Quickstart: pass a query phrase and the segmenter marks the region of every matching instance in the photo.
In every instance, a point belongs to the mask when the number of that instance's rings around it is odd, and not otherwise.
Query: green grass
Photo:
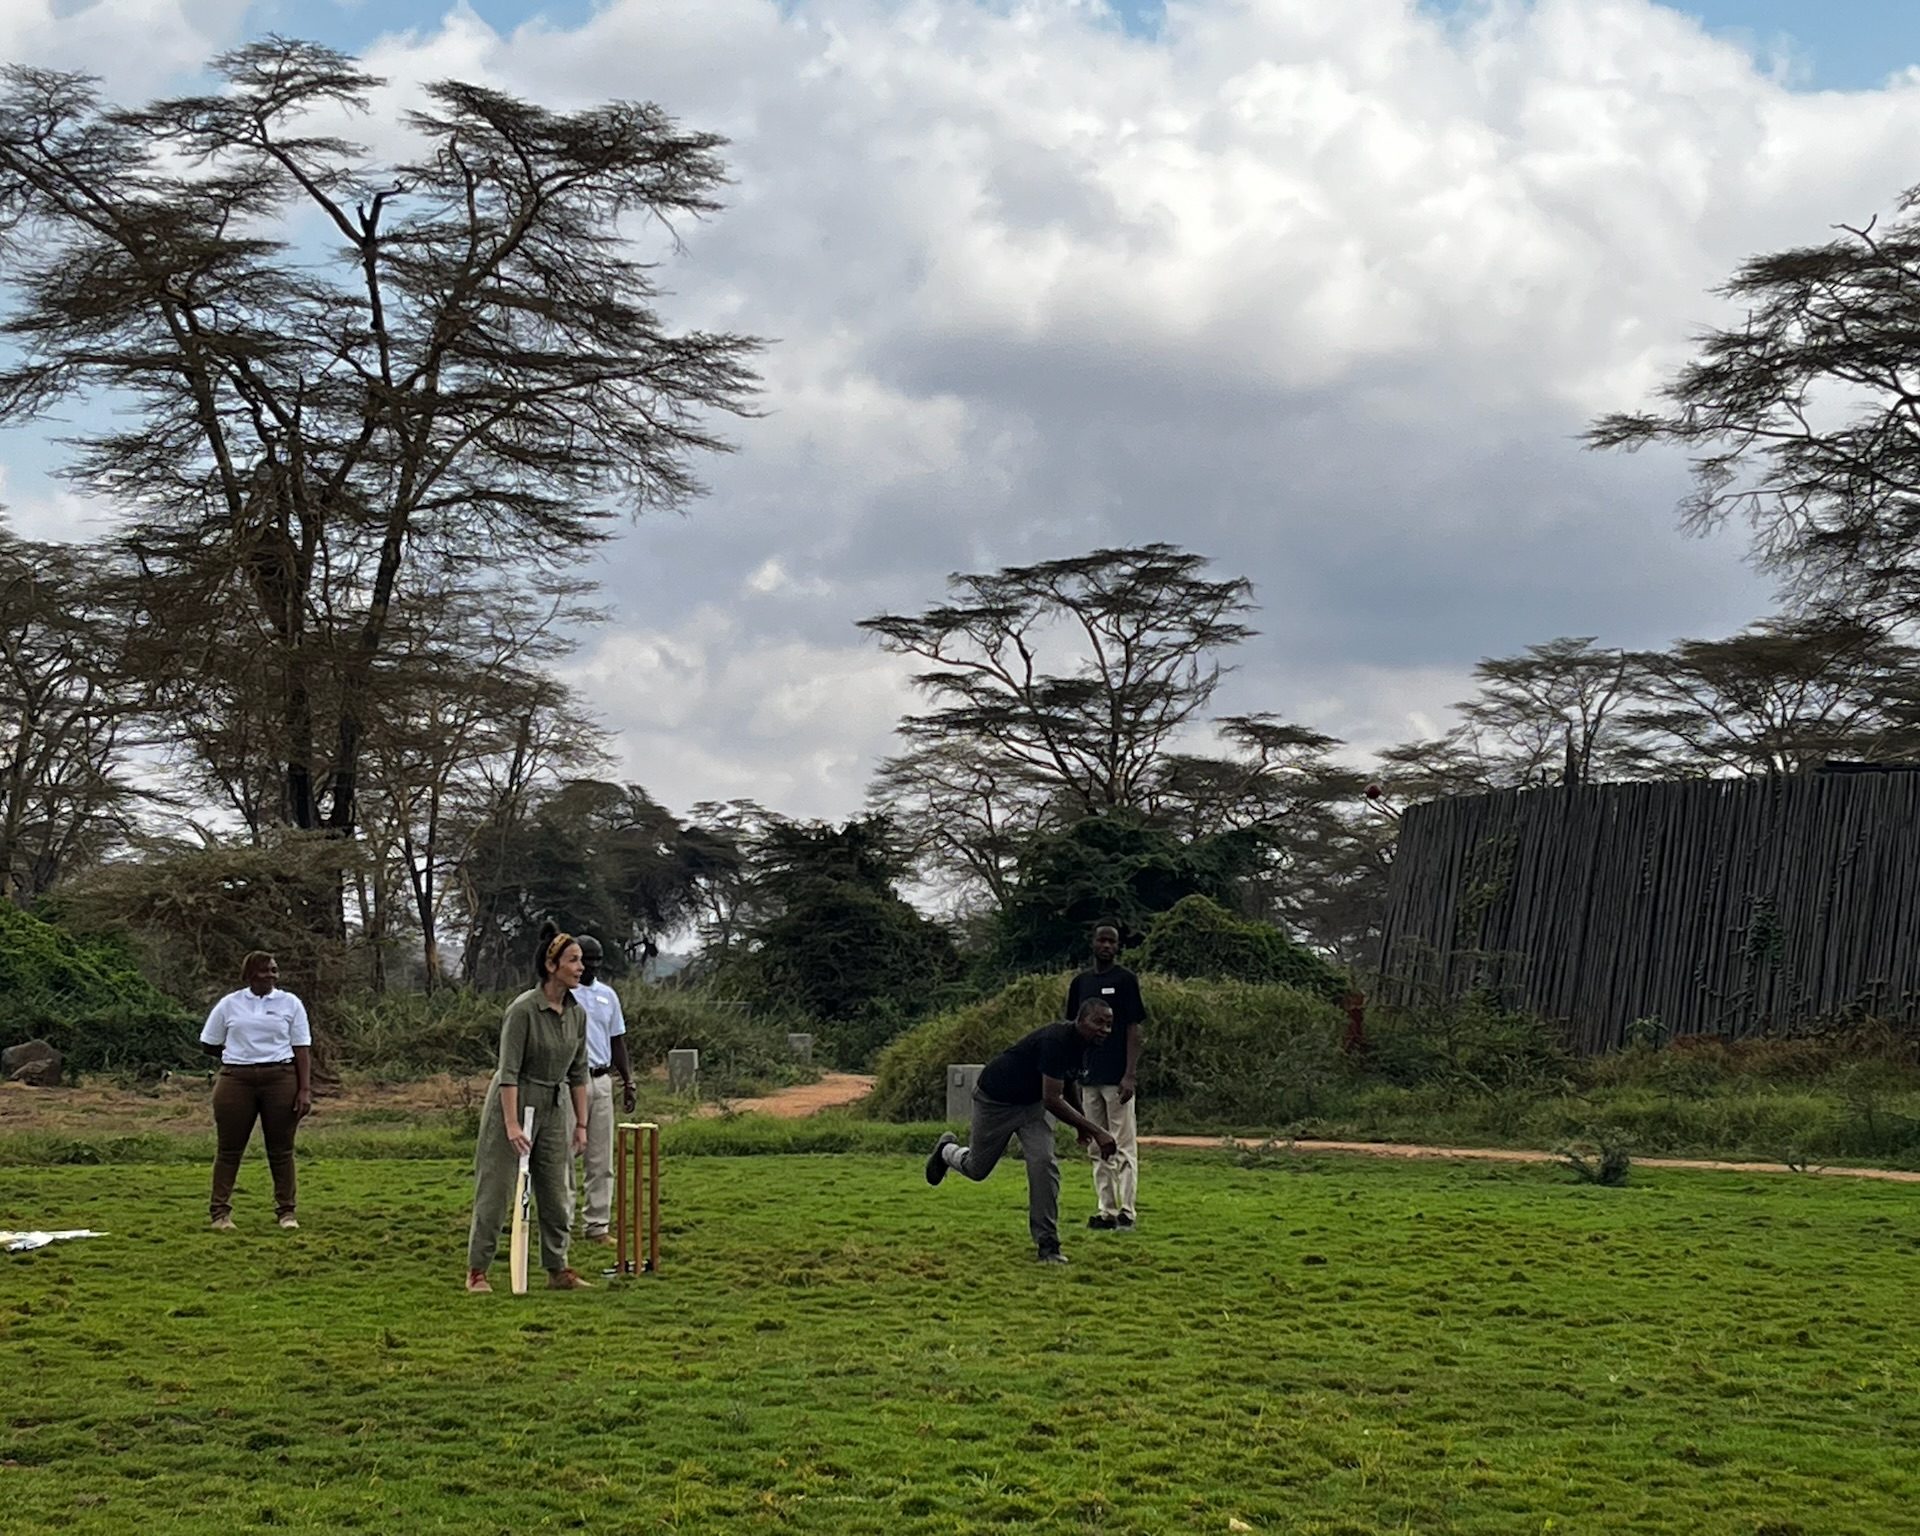
[[[1329,1084],[1307,1112],[1277,1113],[1263,1122],[1220,1117],[1203,1102],[1141,1102],[1142,1131],[1218,1133],[1467,1146],[1548,1149],[1606,1128],[1624,1138],[1636,1155],[1778,1162],[1804,1158],[1815,1162],[1920,1169],[1920,1093],[1909,1072],[1868,1101],[1819,1082],[1803,1084],[1734,1079],[1711,1082],[1696,1092],[1681,1094],[1638,1082],[1598,1083],[1577,1090],[1517,1089],[1498,1092],[1462,1092],[1435,1084],[1407,1087],[1365,1082]]]
[[[1920,1476],[1920,1339],[1911,1327],[1920,1227],[1911,1190],[1856,1181],[1636,1173],[1624,1190],[1574,1186],[1558,1171],[1205,1153],[1149,1155],[1137,1234],[1076,1233],[1091,1203],[1081,1166],[1066,1169],[1068,1270],[1034,1266],[1025,1246],[1020,1168],[930,1191],[909,1156],[669,1157],[664,1274],[576,1295],[507,1296],[459,1294],[469,1181],[463,1162],[314,1156],[302,1169],[302,1232],[275,1232],[258,1153],[243,1170],[235,1235],[204,1231],[205,1170],[181,1165],[0,1169],[0,1224],[95,1225],[112,1236],[0,1259],[0,1525],[9,1530],[338,1531],[1226,1532],[1229,1521],[1293,1534],[1634,1532],[1698,1536],[1882,1536],[1909,1523]]]

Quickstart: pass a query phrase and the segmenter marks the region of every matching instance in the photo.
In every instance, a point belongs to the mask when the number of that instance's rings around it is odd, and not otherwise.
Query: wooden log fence
[[[1772,778],[1567,786],[1441,800],[1411,807],[1402,818],[1383,931],[1379,996],[1401,1002],[1489,987],[1505,1002],[1562,1022],[1572,1048],[1589,1054],[1618,1047],[1641,1020],[1669,1035],[1746,1035],[1853,1012],[1911,1019],[1920,1001],[1920,769]]]

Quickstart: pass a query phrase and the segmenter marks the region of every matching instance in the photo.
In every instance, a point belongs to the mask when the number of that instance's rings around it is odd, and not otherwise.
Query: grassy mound
[[[1182,1102],[1215,1119],[1308,1112],[1335,1072],[1345,1018],[1329,1003],[1291,987],[1146,976],[1141,985],[1149,1016],[1141,1070],[1141,1094],[1159,1103]],[[875,1089],[866,1104],[873,1115],[890,1120],[931,1120],[944,1116],[945,1068],[949,1063],[984,1062],[1037,1026],[1060,1017],[1070,975],[1025,976],[984,1001],[937,1016],[892,1041],[877,1058]]]

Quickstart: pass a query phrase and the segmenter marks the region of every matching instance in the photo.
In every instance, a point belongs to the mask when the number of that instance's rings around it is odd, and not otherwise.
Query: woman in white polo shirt
[[[261,1123],[274,1190],[278,1226],[297,1229],[294,1129],[311,1108],[310,1031],[306,1010],[298,997],[277,987],[278,969],[274,956],[257,950],[244,957],[242,988],[218,1000],[199,1037],[204,1051],[222,1059],[212,1099],[217,1141],[210,1210],[214,1230],[232,1231],[231,1200],[235,1180],[256,1119]]]

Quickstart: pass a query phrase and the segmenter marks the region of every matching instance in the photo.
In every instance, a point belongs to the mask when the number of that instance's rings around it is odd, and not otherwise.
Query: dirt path
[[[851,1073],[826,1072],[818,1082],[784,1089],[766,1097],[725,1101],[724,1105],[704,1105],[698,1113],[711,1116],[725,1112],[762,1114],[777,1118],[802,1118],[824,1110],[844,1107],[858,1101],[871,1090],[874,1080],[871,1076]]]
[[[1288,1140],[1277,1144],[1299,1153],[1337,1153],[1424,1160],[1457,1160],[1545,1164],[1559,1160],[1554,1153],[1533,1150],[1472,1148],[1342,1141]],[[1635,1167],[1763,1174],[1784,1174],[1798,1171],[1785,1164],[1635,1156]],[[1250,1149],[1269,1144],[1260,1139],[1243,1137],[1141,1136],[1141,1145],[1174,1148],[1216,1148],[1227,1145]],[[1815,1165],[1804,1169],[1805,1173],[1906,1183],[1920,1183],[1920,1172],[1852,1167]]]

